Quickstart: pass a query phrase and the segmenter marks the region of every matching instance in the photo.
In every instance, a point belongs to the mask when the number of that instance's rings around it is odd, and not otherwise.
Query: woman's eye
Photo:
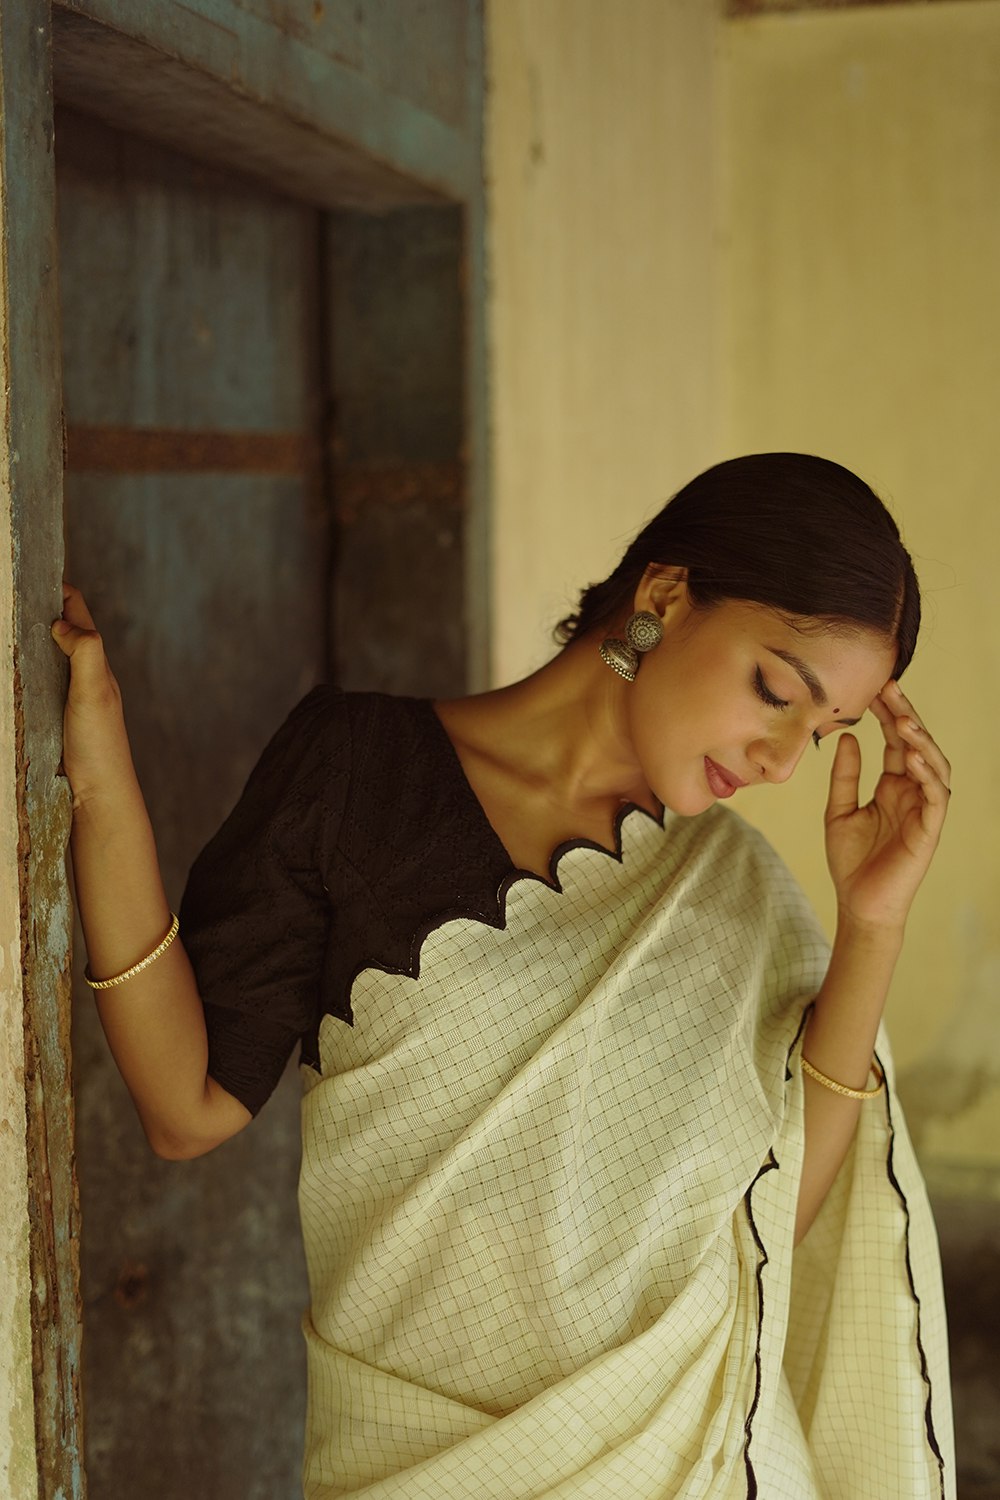
[[[759,668],[755,672],[754,688],[759,698],[770,707],[784,709],[789,706],[788,700],[782,700],[773,693],[768,686]]]

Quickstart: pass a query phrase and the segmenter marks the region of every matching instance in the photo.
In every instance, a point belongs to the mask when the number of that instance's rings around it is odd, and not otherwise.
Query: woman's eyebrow
[[[766,648],[773,654],[791,666],[801,678],[809,690],[814,704],[819,707],[826,707],[829,701],[821,683],[809,666],[794,654],[779,648]],[[848,727],[860,723],[859,718],[842,718],[836,720],[837,723]]]
[[[828,698],[819,680],[809,666],[794,654],[779,648],[766,648],[774,655],[785,662],[795,670],[808,688],[814,704],[819,707],[824,707],[828,705]]]

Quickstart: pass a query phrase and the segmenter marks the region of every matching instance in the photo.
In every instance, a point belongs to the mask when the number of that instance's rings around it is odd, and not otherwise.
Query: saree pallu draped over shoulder
[[[421,940],[418,979],[365,969],[353,985],[354,1027],[328,1016],[321,1027],[321,1074],[306,1067],[300,1202],[313,1302],[304,1324],[310,1368],[304,1487],[308,1500],[361,1495],[367,1500],[800,1500],[950,1500],[954,1488],[944,1315],[934,1226],[892,1085],[891,1061],[880,1037],[888,1093],[864,1108],[853,1149],[808,1236],[792,1251],[803,1142],[802,1087],[797,1058],[805,1010],[826,971],[827,947],[801,892],[767,843],[725,808],[691,820],[667,815],[665,828],[635,808],[620,822],[621,858],[582,843],[560,853],[557,886],[519,875],[507,890],[504,929],[462,918],[444,921]]]

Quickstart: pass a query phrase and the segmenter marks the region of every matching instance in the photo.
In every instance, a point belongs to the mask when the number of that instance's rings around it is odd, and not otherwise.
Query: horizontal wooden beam
[[[142,473],[216,472],[267,475],[302,475],[310,471],[316,459],[316,445],[306,434],[290,432],[216,431],[108,426],[74,425],[66,429],[66,468],[71,472]]]
[[[142,133],[175,149],[268,183],[278,192],[323,207],[354,207],[377,213],[412,204],[462,200],[480,189],[482,167],[478,138],[482,75],[465,63],[467,35],[479,25],[477,0],[459,4],[403,7],[396,42],[371,34],[371,18],[358,6],[294,3],[246,3],[242,0],[175,0],[169,4],[136,4],[134,0],[53,0],[53,62],[57,100],[129,131],[141,122]],[[383,81],[382,49],[395,77]],[[342,57],[344,41],[353,60]]]

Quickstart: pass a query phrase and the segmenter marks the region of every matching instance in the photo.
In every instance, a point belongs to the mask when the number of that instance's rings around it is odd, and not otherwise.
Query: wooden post
[[[3,1194],[0,1212],[0,1393],[8,1410],[0,1415],[0,1490],[14,1500],[82,1500],[84,1492],[79,1384],[80,1330],[78,1283],[79,1210],[73,1175],[73,1120],[69,1044],[70,906],[63,869],[70,814],[69,788],[59,773],[65,668],[49,635],[49,623],[61,608],[62,534],[61,399],[49,0],[0,0],[0,337],[4,378],[0,386],[0,812],[0,1182]]]

